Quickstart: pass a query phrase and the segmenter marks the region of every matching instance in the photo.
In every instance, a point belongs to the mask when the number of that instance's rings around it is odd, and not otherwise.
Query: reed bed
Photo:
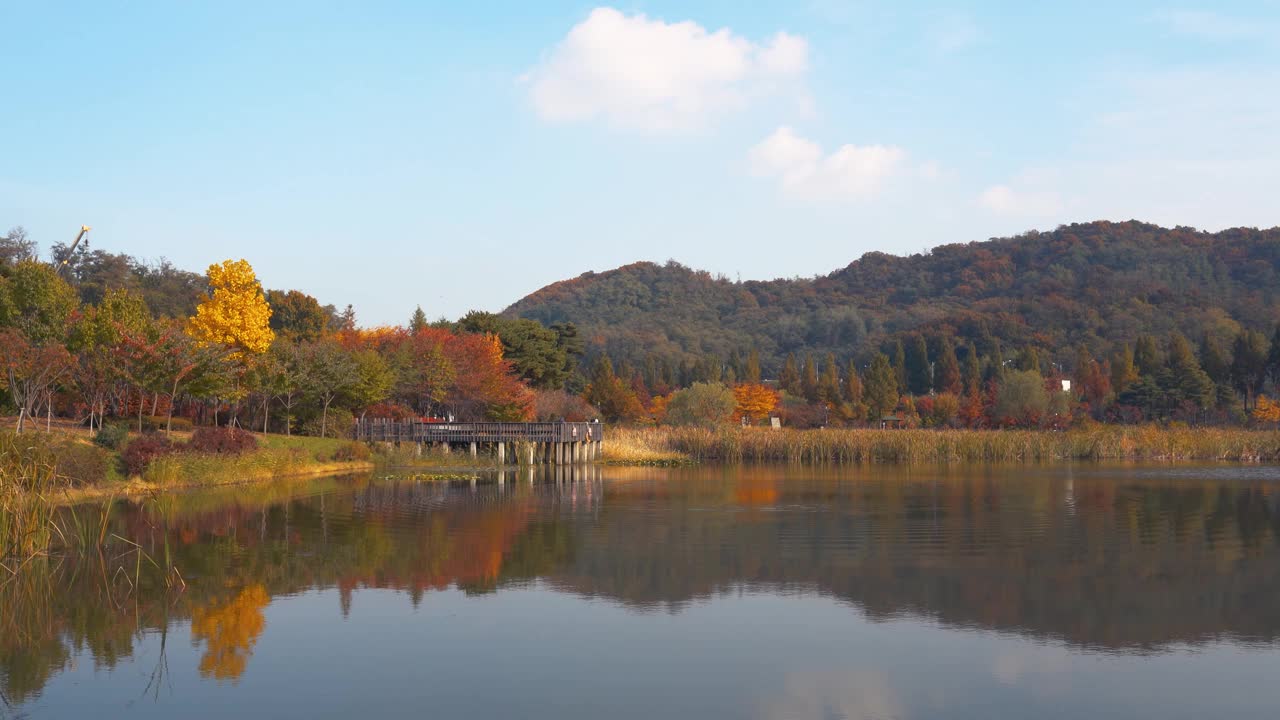
[[[209,454],[179,452],[154,459],[142,474],[143,481],[162,487],[216,485],[279,478],[301,474],[337,473],[371,467],[371,463],[356,461],[343,461],[320,458],[299,448],[278,447],[261,449],[237,455]]]
[[[604,451],[606,460],[624,463],[633,458],[640,464],[651,458],[738,463],[783,462],[813,464],[942,464],[972,462],[1043,462],[1069,460],[1128,460],[1265,462],[1280,460],[1280,432],[1208,428],[1164,428],[1153,426],[1101,426],[1062,432],[1026,430],[882,430],[864,429],[776,430],[761,428],[677,428],[615,429],[606,435]]]
[[[23,435],[5,432],[0,434],[0,567],[11,569],[33,555],[46,551],[53,540],[56,529],[52,504],[47,498],[66,484],[57,472],[57,456],[47,438],[35,433]]]
[[[689,454],[673,448],[668,441],[668,430],[652,429],[632,429],[620,428],[612,429],[606,433],[602,446],[601,460],[607,464],[639,466],[661,466],[687,464],[693,461]]]
[[[109,497],[101,507],[89,506],[60,509],[59,504],[73,488],[84,483],[85,462],[79,446],[69,446],[63,440],[39,433],[0,433],[0,588],[25,575],[25,571],[54,552],[87,553],[117,558],[132,557],[140,564],[144,560],[156,566],[134,543],[107,533],[107,519],[112,501]],[[91,475],[97,477],[98,458],[95,454]]]

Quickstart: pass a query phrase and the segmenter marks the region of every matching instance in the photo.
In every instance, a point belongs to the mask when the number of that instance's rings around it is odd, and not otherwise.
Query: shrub
[[[366,444],[353,441],[340,446],[332,453],[332,460],[341,462],[364,461],[370,460],[372,454],[370,448]]]
[[[665,422],[672,425],[695,425],[709,427],[728,423],[737,407],[737,400],[731,389],[719,383],[703,383],[699,382],[672,395],[667,408]]]
[[[93,439],[94,444],[100,447],[118,451],[125,445],[128,435],[128,429],[125,425],[118,423],[114,423],[109,425],[104,425],[95,435]]]
[[[600,416],[600,412],[586,402],[581,396],[571,394],[563,390],[543,390],[535,392],[534,409],[536,419],[540,421],[548,421],[563,420],[569,422],[580,422],[589,420]]]
[[[128,475],[141,475],[154,459],[173,453],[178,449],[166,436],[158,433],[147,433],[136,438],[129,442],[122,453],[122,461]]]
[[[251,433],[240,428],[232,427],[202,427],[195,430],[190,440],[189,447],[196,452],[211,454],[235,455],[258,449],[257,438]]]
[[[144,432],[150,432],[165,431],[169,427],[169,419],[165,416],[144,416],[142,420],[142,425]],[[182,417],[172,417],[171,430],[179,432],[190,432],[193,428],[193,424],[190,419]]]
[[[58,479],[72,486],[96,484],[105,481],[108,468],[108,452],[102,448],[75,442],[64,442],[55,449],[56,459],[56,474]]]
[[[330,408],[328,414],[327,427],[323,437],[334,438],[348,438],[352,437],[355,420],[354,415],[348,410],[341,408]],[[321,415],[316,415],[303,423],[300,429],[302,434],[315,437],[321,437]]]

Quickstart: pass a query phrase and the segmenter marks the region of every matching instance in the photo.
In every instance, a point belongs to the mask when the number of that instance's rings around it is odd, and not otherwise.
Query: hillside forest
[[[986,242],[944,246],[909,258],[871,253],[827,277],[738,283],[680,266],[642,263],[552,284],[498,314],[472,312],[455,321],[429,319],[421,307],[407,313],[403,326],[362,327],[351,305],[340,310],[296,289],[263,289],[247,260],[225,260],[200,274],[99,249],[53,246],[46,257],[20,227],[0,237],[0,404],[23,425],[62,417],[93,426],[125,422],[144,430],[196,424],[233,424],[268,432],[342,435],[358,417],[516,420],[593,418],[641,424],[765,423],[773,416],[790,426],[1061,427],[1098,422],[1275,425],[1280,407],[1269,399],[1280,381],[1279,230],[1237,229],[1216,233],[1143,224],[1097,222]]]

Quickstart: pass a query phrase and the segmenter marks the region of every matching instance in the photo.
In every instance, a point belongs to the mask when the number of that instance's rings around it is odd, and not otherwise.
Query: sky
[[[826,275],[871,250],[903,254],[1076,222],[1132,219],[1210,229],[1280,226],[1280,0],[1221,2],[934,3],[825,0],[637,2],[610,6],[571,2],[24,2],[0,0],[0,230],[21,224],[42,247],[72,240],[81,224],[92,225],[91,246],[199,270],[228,257],[249,259],[266,288],[300,289],[339,307],[352,303],[361,325],[404,324],[418,304],[432,317],[455,318],[472,309],[495,311],[552,282],[641,260],[678,262],[740,280]]]

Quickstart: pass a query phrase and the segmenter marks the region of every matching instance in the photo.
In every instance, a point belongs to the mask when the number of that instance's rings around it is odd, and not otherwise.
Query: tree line
[[[210,266],[192,303],[155,301],[138,279],[138,264],[98,251],[63,268],[38,260],[34,244],[20,229],[0,237],[0,405],[16,414],[19,431],[36,421],[51,423],[54,417],[75,419],[96,430],[108,420],[125,421],[140,431],[196,424],[230,424],[265,431],[334,435],[348,432],[355,415],[506,420],[532,419],[538,390],[572,386],[581,345],[571,324],[547,328],[531,321],[512,321],[474,312],[457,323],[427,322],[420,308],[403,327],[359,328],[351,307],[340,312],[297,290],[263,290],[248,262],[230,260]],[[88,265],[118,268],[117,281],[100,286]]]
[[[430,320],[419,306],[402,326],[361,328],[350,305],[340,311],[299,290],[264,290],[245,260],[214,264],[195,282],[166,282],[162,287],[200,287],[190,303],[148,289],[149,266],[120,255],[55,247],[54,257],[69,260],[62,271],[35,258],[35,245],[17,229],[0,238],[0,398],[18,417],[18,426],[59,415],[100,427],[106,419],[127,420],[140,430],[192,423],[235,424],[265,431],[329,435],[346,432],[355,417],[516,420],[557,419],[683,424],[766,423],[775,417],[789,426],[1059,427],[1090,422],[1181,422],[1195,424],[1266,424],[1280,422],[1280,406],[1268,399],[1280,382],[1280,325],[1269,335],[1231,322],[1212,326],[1193,342],[1180,332],[1138,334],[1133,342],[1114,342],[1102,353],[1086,342],[1067,349],[1041,341],[1008,342],[986,321],[971,327],[930,324],[864,341],[847,352],[789,351],[774,365],[760,346],[742,345],[721,356],[713,351],[674,357],[656,346],[644,353],[615,355],[593,335],[590,342],[572,321],[550,323],[513,315],[472,312],[456,321]]]

